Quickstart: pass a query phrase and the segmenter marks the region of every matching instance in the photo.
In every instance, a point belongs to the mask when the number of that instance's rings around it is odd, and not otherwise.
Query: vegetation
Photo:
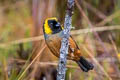
[[[0,80],[45,80],[45,78],[48,80],[55,80],[56,78],[56,70],[58,62],[58,59],[53,55],[52,54],[46,46],[42,35],[42,28],[44,20],[48,17],[57,17],[61,23],[62,25],[64,22],[64,20],[67,0],[0,0]],[[81,71],[81,69],[74,62],[70,61],[67,62],[67,67],[68,67],[66,76],[66,80],[119,80],[120,78],[120,14],[120,0],[75,0],[74,15],[73,13],[72,22],[73,28],[71,32],[72,35],[79,46],[83,55],[87,58],[94,64],[95,68],[91,71],[87,73]],[[95,31],[90,31],[93,30]]]

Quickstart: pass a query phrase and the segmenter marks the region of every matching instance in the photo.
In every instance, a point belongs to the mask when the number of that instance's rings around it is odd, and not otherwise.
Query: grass
[[[12,2],[8,2],[5,0],[6,2],[1,2],[0,5],[0,17],[1,22],[0,23],[0,80],[36,80],[33,78],[39,75],[39,76],[43,73],[47,75],[50,75],[49,71],[47,72],[45,71],[52,68],[56,68],[57,66],[57,59],[52,57],[52,59],[48,58],[54,55],[50,55],[51,53],[47,50],[46,49],[47,53],[45,56],[43,48],[44,49],[45,48],[44,44],[39,44],[37,42],[39,42],[43,40],[43,35],[37,36],[32,36],[38,34],[34,26],[36,24],[32,19],[32,12],[31,7],[33,6],[30,2],[24,1],[26,0]],[[105,80],[118,80],[120,79],[119,75],[120,75],[119,69],[120,71],[120,65],[119,63],[120,57],[119,58],[120,53],[120,27],[119,4],[120,1],[118,0],[115,6],[113,11],[108,15],[98,9],[100,2],[101,1],[97,0],[92,2],[87,2],[84,6],[79,4],[79,2],[76,2],[77,6],[75,6],[76,10],[73,17],[74,22],[73,25],[75,26],[75,30],[72,30],[71,33],[73,36],[75,40],[79,45],[80,49],[82,49],[83,55],[89,59],[95,66],[95,68],[93,71],[86,73],[82,72],[78,66],[74,62],[70,61],[68,61],[67,68],[68,68],[66,76],[66,80],[85,80],[83,79],[90,80],[100,80],[98,79]],[[40,21],[44,20],[42,18],[50,17],[49,13],[50,7],[50,6],[55,7],[52,5],[48,5],[49,1],[47,2],[40,1],[41,9],[43,5],[43,7],[47,7],[45,12],[39,14],[39,17],[42,17]],[[25,52],[28,52],[30,55],[28,59],[22,59],[18,54],[17,50],[21,49],[20,48],[20,45],[22,42],[24,49]],[[31,57],[36,51],[37,48],[39,54],[33,59],[31,61]],[[60,20],[63,20],[63,15],[66,13],[57,13],[56,11],[60,11],[55,9],[56,14],[57,15],[61,15]],[[97,40],[95,36],[94,35],[95,33],[91,30],[93,30],[98,33],[98,36],[102,41]],[[106,17],[101,19],[96,23],[97,19],[101,14]],[[63,4],[59,4],[59,1],[56,1],[56,7],[63,7]],[[89,21],[90,15],[92,14],[97,15],[95,16],[91,16],[92,17],[96,18],[96,21],[95,21],[91,19]],[[103,36],[107,34],[104,32],[108,32],[107,36],[103,37],[99,36],[101,34]],[[104,45],[108,53],[108,55],[104,50],[103,45]],[[42,47],[36,48],[34,45],[37,43],[37,45]],[[79,10],[78,6],[82,7],[82,10]],[[35,73],[40,69],[39,74]],[[89,5],[91,9],[88,9],[87,5]],[[94,26],[93,28],[89,28],[91,27],[88,25]],[[81,18],[80,14],[84,15]],[[80,29],[82,28],[86,27],[85,28],[87,29]],[[104,6],[106,5],[102,4],[100,5]],[[63,12],[65,12],[65,9],[63,9]],[[98,15],[97,13],[99,13],[98,17],[95,17]],[[108,38],[105,41],[104,38]],[[37,60],[38,56],[40,60]],[[35,17],[36,21],[38,18]],[[48,57],[44,59],[43,57]],[[29,48],[31,51],[29,52]],[[60,3],[64,3],[64,0],[63,2]],[[111,7],[113,7],[112,4]],[[93,11],[93,13],[90,12]],[[42,29],[39,30],[42,31]],[[98,26],[100,27],[95,27]],[[110,59],[113,58],[112,60]]]

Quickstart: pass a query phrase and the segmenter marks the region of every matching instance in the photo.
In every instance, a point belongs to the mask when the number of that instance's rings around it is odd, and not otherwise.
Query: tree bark
[[[61,42],[62,43],[61,46],[60,53],[60,57],[58,67],[57,80],[65,80],[66,68],[66,63],[68,51],[69,42],[68,39],[69,41],[70,32],[72,24],[71,25],[72,20],[72,16],[74,3],[74,0],[68,0],[67,4],[67,8],[66,13],[64,25],[64,31],[63,29],[64,36]]]

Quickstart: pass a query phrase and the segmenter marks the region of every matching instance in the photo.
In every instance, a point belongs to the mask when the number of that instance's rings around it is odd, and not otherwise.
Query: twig
[[[114,51],[115,49],[115,54],[118,60],[120,61],[119,56],[118,58],[118,53],[119,53],[116,45],[114,41],[113,40],[111,35],[109,35],[109,38],[113,46]]]
[[[17,44],[23,43],[36,41],[43,40],[43,35],[41,36],[34,37],[26,38],[22,39],[9,42],[3,43],[0,44],[0,48],[6,48],[6,46]]]
[[[95,27],[91,29],[90,28],[82,29],[71,31],[71,34],[74,35],[83,34],[90,33],[94,31],[99,32],[103,31],[116,30],[120,30],[120,25],[115,25],[117,26],[107,26],[99,27]],[[23,43],[31,42],[36,41],[43,40],[43,35],[39,36],[27,38],[22,39],[9,42],[3,43],[0,44],[0,48],[6,48],[6,46],[18,44]]]
[[[115,18],[119,17],[120,15],[120,10],[117,11],[113,14],[109,16],[102,21],[95,25],[96,26],[102,26],[111,21]]]
[[[92,24],[89,19],[86,15],[84,11],[82,9],[78,2],[78,0],[75,0],[75,2],[77,6],[81,13],[88,23],[91,29],[92,29],[96,26],[92,25]],[[109,53],[106,47],[103,43],[97,32],[93,30],[93,33],[96,38],[99,42],[103,48],[105,53],[109,54],[107,53]]]
[[[92,28],[96,26],[93,26],[89,19],[86,15],[84,11],[82,9],[78,2],[78,0],[75,0],[75,2],[77,6],[81,13],[88,23],[91,29],[94,29]],[[104,51],[108,54],[109,53],[102,41],[97,32],[93,31],[94,34],[96,38],[104,49]],[[111,78],[107,73],[108,72],[105,72],[103,68],[102,66],[100,67],[102,71],[104,71],[105,74],[109,79],[109,80],[113,80]],[[92,56],[91,56],[94,61],[98,61]],[[98,65],[100,66],[99,63]],[[89,55],[91,55],[90,53]]]
[[[37,60],[35,64],[39,65],[39,67],[42,67],[50,65],[57,67],[58,63],[57,65],[58,62],[57,61],[51,62],[37,62]],[[74,66],[70,64],[67,64],[66,67],[69,68],[79,70],[81,70],[79,67],[74,65]],[[17,61],[19,63],[26,63],[26,60],[18,59],[10,59],[13,61]],[[115,74],[110,74],[111,77],[120,78],[120,76],[114,75]],[[99,75],[100,75],[107,76],[101,72],[97,72]],[[75,63],[73,61],[69,61],[69,63]],[[100,61],[103,61],[103,59],[100,59]],[[95,66],[97,67],[96,64]],[[34,66],[33,64],[32,66]],[[94,73],[96,74],[96,72]],[[105,59],[106,59],[106,58],[105,57]],[[94,72],[94,71],[93,70],[93,72]]]
[[[108,76],[106,77],[110,80],[112,80],[110,76],[108,74],[104,69],[95,58],[87,49],[85,46],[83,47],[84,49],[92,59],[100,69],[104,74],[106,76]]]
[[[21,79],[25,73],[35,61],[40,55],[45,48],[47,46],[44,46],[37,55],[32,61],[26,68],[23,72],[18,79],[18,80],[22,80]]]
[[[100,18],[103,19],[107,18],[106,17],[105,14],[104,14],[100,11],[94,7],[90,4],[85,1],[86,0],[81,0],[82,3],[90,10],[96,15]]]
[[[91,28],[82,29],[71,31],[72,36],[73,35],[82,34],[90,33],[94,31],[97,32],[105,31],[114,30],[120,30],[120,26],[119,25],[117,26],[109,26],[99,27],[95,27],[91,29]]]
[[[111,35],[109,35],[109,38],[112,44],[115,51],[115,55],[119,65],[120,61],[120,57],[119,59],[118,54],[119,53],[116,45],[114,41],[113,40]],[[114,66],[116,67],[116,72],[120,77],[120,72],[118,67]]]
[[[118,62],[118,58],[117,60],[114,56],[112,58],[106,57],[93,57],[99,62],[106,61],[106,63],[117,62]],[[57,66],[58,61],[44,62],[39,62],[35,61],[38,63],[42,65],[48,65],[46,64],[50,65],[51,63],[51,65],[55,63],[56,63]],[[15,59],[13,58],[8,61],[15,61],[20,63],[24,63],[28,61],[21,59]],[[69,59],[67,63],[69,64],[74,64],[75,62],[70,60]],[[91,61],[91,58],[86,58],[87,60]],[[69,68],[71,68],[70,66]],[[36,63],[35,62],[35,64],[36,64]],[[73,65],[71,65],[71,66],[72,66]],[[79,67],[78,66],[78,68],[79,68]]]
[[[71,24],[72,18],[71,20],[72,16],[72,13],[74,4],[74,0],[68,0],[67,5],[67,10],[65,18],[64,28],[63,32],[64,36],[61,43],[62,43],[61,46],[60,52],[60,56],[58,68],[57,76],[57,80],[65,80],[66,68],[66,60],[68,52],[68,48],[69,42],[68,41],[70,34],[70,30],[72,25]]]

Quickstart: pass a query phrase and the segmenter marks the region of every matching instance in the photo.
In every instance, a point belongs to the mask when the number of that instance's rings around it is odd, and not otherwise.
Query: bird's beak
[[[60,27],[60,23],[59,22],[54,26],[59,27]]]

